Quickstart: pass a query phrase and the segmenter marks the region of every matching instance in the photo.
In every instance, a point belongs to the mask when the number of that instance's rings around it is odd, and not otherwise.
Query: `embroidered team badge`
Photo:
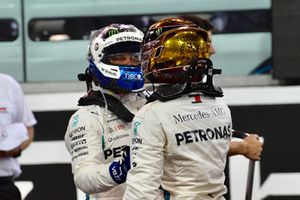
[[[198,94],[194,94],[196,95],[189,95],[189,97],[193,97],[194,99],[192,100],[195,100],[191,102],[194,103],[202,103],[201,98],[202,97]]]

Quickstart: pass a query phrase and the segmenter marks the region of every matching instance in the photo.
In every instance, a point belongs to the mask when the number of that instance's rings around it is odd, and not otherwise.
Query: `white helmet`
[[[90,42],[88,52],[88,59],[90,63],[89,67],[89,71],[93,78],[94,83],[99,86],[113,91],[126,93],[138,91],[142,89],[144,85],[144,79],[142,70],[139,62],[131,65],[118,65],[111,63],[109,57],[126,53],[130,53],[138,61],[140,61],[140,47],[144,34],[133,25],[121,24],[112,24],[99,30],[92,31],[90,38]]]

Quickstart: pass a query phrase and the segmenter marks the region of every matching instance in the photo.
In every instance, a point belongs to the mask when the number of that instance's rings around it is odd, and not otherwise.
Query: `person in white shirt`
[[[21,195],[18,189],[14,184],[14,179],[21,174],[21,169],[16,157],[20,156],[21,152],[28,147],[33,140],[34,134],[34,126],[37,122],[32,112],[26,104],[23,92],[18,82],[10,76],[5,74],[0,73],[0,199],[11,200],[21,200]]]

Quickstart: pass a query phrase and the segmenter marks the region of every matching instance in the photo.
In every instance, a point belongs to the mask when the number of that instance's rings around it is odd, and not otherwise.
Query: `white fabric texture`
[[[111,112],[110,111],[96,105],[82,106],[77,112],[73,114],[69,122],[65,137],[65,145],[72,158],[72,170],[74,177],[74,181],[77,187],[84,192],[90,195],[91,200],[99,199],[108,200],[119,200],[123,198],[123,194],[126,186],[125,183],[118,185],[113,181],[109,173],[109,167],[112,162],[121,159],[121,147],[130,145],[130,133],[131,123],[124,122]],[[134,114],[145,102],[144,98],[140,97],[135,94],[130,94],[122,97],[114,96],[120,99],[124,106]]]
[[[192,200],[196,199],[207,200],[223,200],[227,189],[224,183],[225,178],[224,171],[231,135],[232,124],[230,111],[226,104],[219,98],[215,99],[201,94],[194,94],[192,95],[186,95],[177,99],[165,102],[156,101],[148,104],[141,109],[136,115],[132,123],[132,127],[131,162],[132,167],[127,176],[127,186],[124,197],[125,200],[139,199],[156,200],[162,199],[179,200]]]
[[[6,127],[5,129],[0,130],[0,150],[4,151],[8,151],[13,149],[19,146],[22,142],[26,141],[29,137],[28,136],[27,130],[24,124],[22,123],[16,123]]]

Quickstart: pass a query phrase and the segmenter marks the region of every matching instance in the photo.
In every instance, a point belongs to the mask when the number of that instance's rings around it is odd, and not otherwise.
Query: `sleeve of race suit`
[[[139,199],[156,200],[163,199],[161,195],[160,187],[161,177],[163,173],[163,151],[165,143],[165,137],[159,122],[158,116],[156,116],[150,113],[142,111],[138,113],[143,113],[143,115],[139,115],[134,118],[132,125],[132,131],[131,162],[131,170],[128,172],[126,184],[127,184],[126,191],[124,197],[125,200]],[[148,106],[147,104],[144,108]]]
[[[72,161],[72,170],[74,177],[74,181],[77,187],[84,192],[89,194],[102,192],[106,191],[110,189],[116,185],[122,183],[122,181],[119,181],[112,177],[110,171],[112,167],[121,167],[115,162],[109,163],[105,163],[102,141],[103,141],[102,136],[104,129],[102,125],[91,113],[87,112],[76,112],[71,118],[69,122],[67,130],[65,136],[65,144],[68,151],[71,155]]]

